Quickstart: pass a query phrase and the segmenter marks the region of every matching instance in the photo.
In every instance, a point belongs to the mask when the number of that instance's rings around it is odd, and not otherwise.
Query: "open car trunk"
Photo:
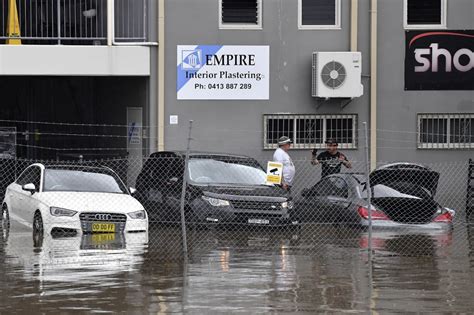
[[[435,201],[431,199],[402,198],[384,197],[377,198],[373,198],[372,203],[376,208],[384,212],[391,220],[399,223],[412,224],[425,224],[431,222],[435,214],[439,207]]]
[[[416,224],[422,224],[431,222],[440,205],[433,199],[438,185],[439,173],[423,166],[407,163],[395,163],[380,168],[373,171],[370,175],[371,184],[373,196],[372,201],[373,205],[378,209],[382,211],[392,220],[399,223]]]

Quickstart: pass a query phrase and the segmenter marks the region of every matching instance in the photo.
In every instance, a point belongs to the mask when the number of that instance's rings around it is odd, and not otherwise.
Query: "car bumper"
[[[291,216],[287,209],[275,211],[244,210],[239,209],[235,209],[229,206],[221,207],[209,207],[198,207],[194,208],[193,213],[195,220],[199,223],[213,223],[217,224],[221,223],[242,224],[261,226],[278,226],[297,225],[298,221]]]
[[[452,228],[452,223],[440,222],[433,222],[425,224],[407,224],[399,223],[392,221],[386,221],[372,220],[372,227],[375,228],[399,229],[427,230],[448,230]],[[369,220],[361,220],[361,225],[365,227],[369,227]]]
[[[44,226],[44,231],[49,234],[59,230],[59,232],[63,231],[67,232],[74,231],[80,234],[83,233],[88,233],[93,232],[89,228],[91,222],[87,222],[85,223],[79,219],[77,214],[73,217],[62,217],[58,218],[54,217],[46,219],[46,217],[43,222]],[[116,227],[115,232],[119,233],[120,232],[144,232],[148,231],[148,219],[127,219],[126,222],[105,222],[96,222],[99,223],[113,223]]]

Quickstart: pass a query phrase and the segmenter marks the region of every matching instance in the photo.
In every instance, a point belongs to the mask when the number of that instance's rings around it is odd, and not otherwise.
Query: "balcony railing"
[[[15,42],[11,39],[20,39],[22,44],[29,44],[52,45],[58,44],[67,45],[107,45],[107,37],[111,35],[108,31],[108,25],[114,25],[113,40],[120,42],[147,42],[148,16],[147,12],[149,0],[117,0],[111,1],[101,0],[0,0],[0,44]],[[108,2],[113,2],[114,9],[110,10],[113,15],[113,24],[109,23],[107,18],[108,10]],[[10,10],[15,3],[17,10]],[[19,28],[19,33],[11,31]]]

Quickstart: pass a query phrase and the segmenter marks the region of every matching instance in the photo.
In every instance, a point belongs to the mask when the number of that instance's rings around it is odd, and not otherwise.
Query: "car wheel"
[[[42,245],[44,231],[43,222],[41,214],[42,213],[36,212],[34,217],[33,224],[33,239],[34,247],[41,247]]]

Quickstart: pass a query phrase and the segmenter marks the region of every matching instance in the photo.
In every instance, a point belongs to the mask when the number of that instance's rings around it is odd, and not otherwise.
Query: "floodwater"
[[[72,237],[44,237],[42,244],[34,244],[30,230],[16,226],[0,234],[0,314],[18,313],[121,312],[129,314],[152,313],[156,314],[175,313],[209,314],[220,313],[296,313],[335,312],[339,313],[446,312],[473,312],[474,271],[474,228],[461,223],[451,232],[374,231],[372,240],[373,254],[369,264],[367,231],[334,226],[304,226],[299,229],[188,229],[188,260],[183,259],[180,227],[151,226],[149,233],[121,235],[95,235]]]

